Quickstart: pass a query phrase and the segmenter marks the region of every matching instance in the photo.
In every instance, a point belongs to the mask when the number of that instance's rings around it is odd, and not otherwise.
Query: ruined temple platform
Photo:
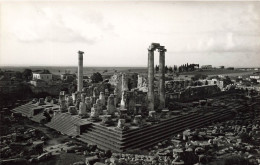
[[[174,113],[165,119],[161,119],[155,123],[145,122],[145,125],[139,127],[130,125],[129,123],[125,123],[130,126],[128,130],[120,130],[116,128],[116,124],[112,126],[105,126],[100,123],[102,122],[93,122],[88,119],[83,119],[76,115],[71,115],[68,113],[63,113],[56,111],[50,121],[44,124],[48,127],[67,135],[76,137],[79,140],[91,144],[97,144],[99,148],[106,150],[109,149],[116,152],[123,152],[132,149],[143,149],[150,148],[160,142],[169,138],[174,135],[183,131],[188,128],[191,129],[200,127],[216,121],[222,120],[231,117],[234,110],[245,108],[245,106],[234,102],[229,102],[224,107],[218,106],[204,107],[204,109],[199,109],[193,108],[188,111],[179,110],[179,114]],[[53,107],[53,109],[57,108],[57,105],[49,104],[38,106],[30,102],[14,109],[12,111],[23,115],[36,122],[40,123],[44,117],[43,112],[45,107]]]

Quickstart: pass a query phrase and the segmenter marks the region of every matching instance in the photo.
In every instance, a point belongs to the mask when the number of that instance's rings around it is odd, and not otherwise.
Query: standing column
[[[84,52],[80,51],[78,51],[78,86],[77,88],[78,92],[81,92],[83,87],[83,56]]]
[[[150,111],[154,111],[154,51],[155,50],[151,49],[151,45],[150,48],[148,50],[148,110]]]
[[[150,111],[154,111],[154,50],[160,45],[156,43],[152,43],[148,49],[148,110]]]
[[[126,76],[123,72],[122,74],[122,81],[121,79],[122,83],[122,90],[120,91],[128,91],[128,85]]]
[[[159,97],[160,103],[159,108],[161,109],[165,108],[165,56],[166,48],[165,50],[164,46],[161,46],[158,50],[160,54],[159,59],[159,71],[160,75],[159,84]]]

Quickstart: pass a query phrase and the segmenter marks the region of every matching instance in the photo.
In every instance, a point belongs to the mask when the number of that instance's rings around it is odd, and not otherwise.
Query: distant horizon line
[[[0,67],[79,67],[76,65],[60,65],[62,66],[54,65],[30,65],[32,66],[24,65],[0,65]],[[93,67],[101,67],[114,68],[112,67],[119,68],[145,68],[148,66],[96,66],[92,65],[94,66],[83,66],[83,68],[86,67],[84,68]],[[213,69],[215,67],[224,66],[225,68],[227,67],[242,68],[260,68],[260,66],[249,66],[251,67],[245,66],[241,67],[239,66],[228,66],[220,65],[216,66],[212,65]],[[175,65],[167,65],[165,66],[169,66],[173,67]],[[179,66],[181,65],[176,65]],[[203,66],[202,64],[201,66]]]

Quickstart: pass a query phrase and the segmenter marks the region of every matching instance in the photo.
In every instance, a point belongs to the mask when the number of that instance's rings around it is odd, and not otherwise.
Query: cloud
[[[103,38],[107,33],[113,33],[113,25],[103,19],[103,15],[97,12],[93,11],[78,11],[72,8],[60,8],[56,9],[48,7],[42,7],[40,8],[32,8],[36,14],[31,16],[27,15],[21,18],[16,20],[12,29],[11,28],[12,32],[17,38],[20,42],[41,42],[45,41],[62,42],[84,42],[89,44],[93,44],[97,42]]]

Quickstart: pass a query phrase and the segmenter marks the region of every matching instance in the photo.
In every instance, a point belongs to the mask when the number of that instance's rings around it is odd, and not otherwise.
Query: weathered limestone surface
[[[123,90],[120,104],[120,108],[122,109],[125,109],[126,107],[126,95],[124,91]]]
[[[107,110],[107,114],[110,115],[114,115],[116,108],[114,102],[114,96],[112,93],[108,98]]]
[[[154,51],[157,47],[161,46],[157,43],[153,43],[149,46],[148,51],[148,107],[149,111],[153,111],[154,109]]]
[[[67,108],[66,101],[65,100],[61,100],[60,103],[60,112],[63,112],[61,113],[66,112],[67,112]]]
[[[138,126],[141,126],[142,124],[142,116],[140,115],[136,115],[134,118],[133,123]]]
[[[117,128],[122,129],[123,129],[123,128],[125,125],[125,119],[118,119],[118,123]]]
[[[97,104],[94,104],[91,110],[91,115],[90,116],[91,120],[95,120],[93,121],[98,120],[99,120],[99,114],[100,116],[99,111],[97,107]]]
[[[104,92],[100,92],[99,98],[101,101],[102,106],[105,106],[106,104],[105,96]]]
[[[97,99],[96,104],[97,110],[98,110],[100,115],[103,114],[103,109],[102,100],[101,99]]]
[[[165,50],[164,46],[161,46],[158,51],[159,51],[160,55],[159,60],[159,71],[160,75],[159,84],[159,97],[160,103],[159,108],[161,109],[165,107],[165,56],[166,48]]]
[[[77,91],[81,92],[83,87],[83,56],[84,52],[80,51],[78,51],[78,89]]]
[[[83,116],[87,115],[86,104],[87,103],[81,102],[80,101],[79,108],[79,115]]]
[[[125,74],[123,72],[122,77],[122,91],[128,91],[129,89],[128,90],[127,78]]]
[[[68,96],[66,99],[66,101],[67,107],[72,106],[73,106],[73,100],[71,96]]]
[[[75,106],[71,106],[68,108],[68,112],[72,115],[77,115],[78,113],[78,112]]]
[[[86,111],[89,111],[87,112],[91,111],[92,103],[91,98],[90,97],[86,97],[85,99],[86,107]]]

